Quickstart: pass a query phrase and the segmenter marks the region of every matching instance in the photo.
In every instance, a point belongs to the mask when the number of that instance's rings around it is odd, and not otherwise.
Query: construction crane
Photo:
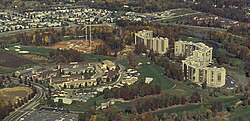
[[[89,24],[83,25],[85,26],[81,29],[84,30],[85,28],[85,40],[88,41],[88,30],[89,32],[89,47],[91,48],[92,33],[92,29],[91,31],[92,27],[101,27],[99,26],[108,27],[114,27],[114,25],[107,23],[103,24],[91,24],[87,25]]]

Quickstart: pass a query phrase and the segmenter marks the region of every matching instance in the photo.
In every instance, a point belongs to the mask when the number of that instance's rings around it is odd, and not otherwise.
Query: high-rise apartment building
[[[152,50],[161,54],[163,54],[167,52],[168,48],[168,38],[158,37],[153,37],[153,31],[143,30],[144,31],[140,31],[136,33],[135,34],[135,44],[142,44],[146,46],[148,50],[149,49]]]
[[[226,69],[224,68],[210,67],[210,64],[212,64],[212,50],[213,48],[207,46],[203,43],[195,43],[184,41],[176,41],[175,44],[174,52],[175,56],[184,56],[187,58],[186,59],[182,61],[182,68],[184,75],[184,79],[189,80],[195,83],[200,84],[206,82],[208,87],[221,87],[225,85],[226,75]]]

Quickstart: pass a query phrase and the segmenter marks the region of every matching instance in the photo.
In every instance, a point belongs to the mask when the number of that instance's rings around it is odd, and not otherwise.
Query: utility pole
[[[88,40],[88,27],[89,29],[89,47],[91,50],[91,46],[92,34],[92,30],[91,30],[93,25],[93,27],[94,27],[103,26],[113,27],[109,24],[91,24],[87,25],[87,23],[82,30],[85,29],[85,38],[87,42]],[[122,31],[119,32],[122,33]]]
[[[88,39],[87,37],[88,35],[87,31],[88,32],[87,30],[87,26],[83,27],[85,28],[85,39],[87,42]]]
[[[91,24],[89,27],[90,30],[89,31],[90,34],[89,39],[89,46],[91,50],[91,40],[92,38],[91,33],[92,35],[91,28]]]

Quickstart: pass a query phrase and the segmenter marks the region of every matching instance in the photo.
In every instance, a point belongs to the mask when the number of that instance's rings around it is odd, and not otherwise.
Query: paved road
[[[181,24],[169,23],[160,23],[159,21],[160,24],[165,25],[178,25],[182,27],[193,28],[198,29],[202,29],[216,31],[224,31],[224,32],[228,30],[226,29],[221,28],[207,27],[200,26],[186,25]]]
[[[103,87],[113,86],[118,83],[122,81],[123,80],[125,75],[124,70],[125,72],[125,67],[123,65],[119,64],[117,65],[120,67],[119,74],[120,74],[117,80],[116,81],[111,83],[112,84],[100,85],[95,87],[89,88],[85,88],[83,89],[90,90],[97,89]],[[67,90],[71,90],[73,89],[69,89]],[[98,75],[102,73],[100,72],[100,73]],[[101,68],[96,68],[99,69]],[[98,70],[100,71],[102,70]]]
[[[98,79],[97,78],[102,76],[104,72],[102,70],[96,63],[95,65],[96,71],[97,72],[93,77],[94,79]]]
[[[33,111],[36,106],[39,105],[39,100],[45,96],[46,89],[41,85],[39,84],[35,84],[34,82],[34,87],[36,88],[37,92],[37,93],[33,99],[32,99],[27,103],[26,103],[22,106],[16,109],[15,112],[13,112],[2,121],[16,121],[18,120],[23,116],[30,111]]]
[[[172,19],[181,17],[193,15],[200,14],[202,12],[195,12],[193,13],[189,13],[181,15],[174,16],[166,17],[159,19],[155,20],[155,22],[158,22],[164,20]]]
[[[120,68],[119,73],[120,75],[116,81],[108,85],[111,86],[116,85],[114,84],[121,82],[124,78],[124,74],[125,76],[124,72],[125,68],[123,65],[119,64],[118,65]]]

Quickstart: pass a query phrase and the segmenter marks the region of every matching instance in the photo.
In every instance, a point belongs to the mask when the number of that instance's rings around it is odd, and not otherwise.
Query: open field
[[[148,77],[153,78],[154,78],[153,83],[157,83],[161,85],[161,90],[166,90],[172,88],[175,84],[175,83],[165,77],[164,73],[164,69],[159,66],[158,66],[151,62],[151,60],[145,57],[137,56],[136,59],[137,63],[141,63],[143,64],[137,67],[138,72],[140,72],[142,78]],[[128,59],[126,58],[121,58],[123,59],[119,59],[117,62],[122,64],[123,65],[127,68],[128,68]],[[150,62],[150,64],[147,64],[147,62]]]
[[[26,46],[24,46],[24,48],[23,46],[21,50],[25,51],[29,51],[30,53],[35,54],[46,56],[48,56],[51,51],[52,53],[53,49],[41,47]]]
[[[57,49],[61,48],[66,49],[71,49],[76,50],[82,52],[93,53],[96,48],[97,47],[102,44],[104,43],[100,40],[95,40],[91,41],[91,49],[89,46],[89,41],[83,40],[70,40],[68,41],[62,41],[50,47],[50,48]]]
[[[18,44],[13,44],[9,45],[8,49],[9,49],[10,52],[15,52],[15,49],[18,49],[14,47],[16,46],[20,46],[20,51],[29,51],[29,53],[34,54],[36,54],[44,56],[48,56],[51,51],[52,53],[53,49],[49,48],[34,46],[22,46],[17,43]]]
[[[237,107],[237,109],[232,113],[231,113],[229,117],[230,121],[234,121],[242,119],[250,119],[250,107],[248,107],[250,106],[246,107],[240,106],[242,107]]]
[[[195,42],[199,42],[203,39],[197,37],[193,37],[184,35],[180,35],[179,38],[184,41],[190,41]]]
[[[12,68],[17,68],[21,66],[27,65],[28,64],[32,64],[33,62],[27,59],[24,59],[24,58],[12,53],[2,50],[0,50],[0,56],[1,58],[0,63],[0,67],[3,66],[1,67]]]
[[[43,63],[46,63],[49,59],[46,57],[34,54],[23,54],[22,56],[27,59],[29,59],[33,61],[41,63],[39,62]]]
[[[98,96],[97,98],[91,98],[86,102],[74,102],[70,105],[64,105],[64,108],[68,109],[75,112],[83,112],[91,110],[94,105],[95,101],[97,106],[101,105],[101,102],[102,104],[105,100],[103,99],[103,95],[100,95],[102,96]]]
[[[43,47],[31,46],[21,46],[21,49],[20,50],[24,51],[28,51],[32,54],[35,54],[43,56],[49,56],[49,53],[53,51],[54,49],[55,51],[55,49],[47,47]],[[113,57],[101,55],[98,55],[90,53],[82,53],[84,57],[84,61],[90,62],[93,61],[98,61],[98,59],[103,60],[108,59],[112,60],[116,58]],[[11,52],[15,52],[15,43],[14,45],[10,45],[9,50]]]
[[[10,101],[14,102],[19,99],[24,97],[31,93],[32,93],[32,89],[28,87],[22,86],[18,86],[20,87],[6,88],[0,89],[0,100],[4,100],[6,102],[10,100]]]
[[[147,77],[154,78],[153,83],[157,83],[161,85],[161,89],[164,90],[169,89],[174,86],[174,83],[166,78],[164,74],[164,69],[154,64],[147,58],[142,58],[138,59],[140,63],[142,63],[141,67],[140,65],[139,68],[139,72],[141,72],[141,76],[143,77]],[[146,64],[147,62],[151,62],[151,64]]]
[[[103,60],[111,60],[111,61],[115,59],[115,57],[106,56],[102,55],[93,54],[89,53],[83,53],[84,61],[87,62],[97,62],[100,58],[101,62]]]

